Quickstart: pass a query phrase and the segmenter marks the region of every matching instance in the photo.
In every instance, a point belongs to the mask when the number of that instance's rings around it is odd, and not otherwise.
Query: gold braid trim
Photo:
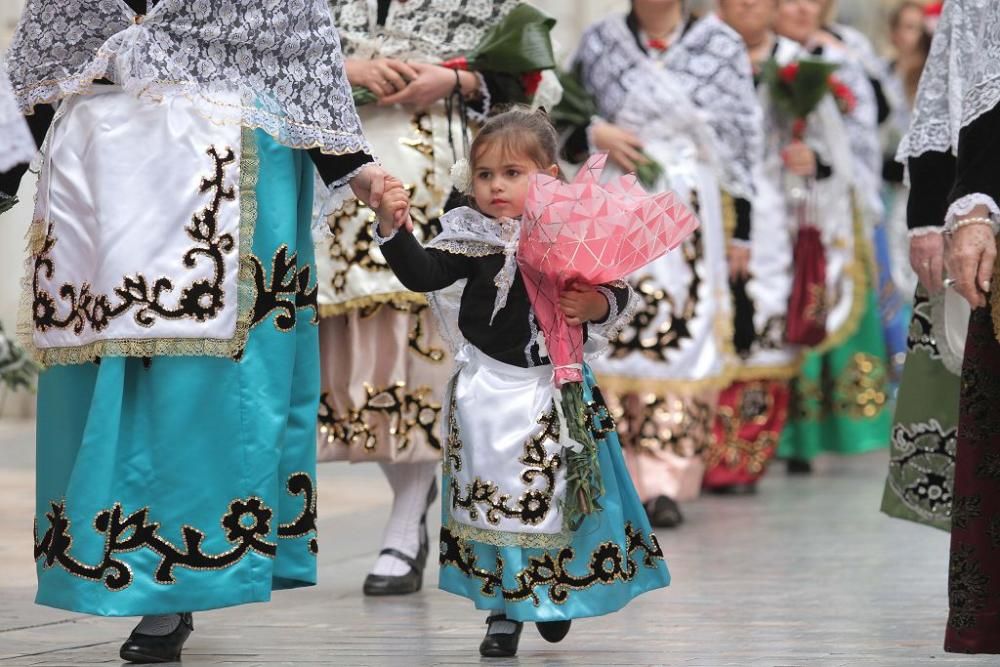
[[[446,525],[448,530],[460,539],[467,540],[496,547],[513,547],[547,549],[560,549],[570,546],[574,535],[572,531],[565,530],[560,533],[551,534],[537,533],[517,533],[480,528],[457,522],[449,516]]]
[[[785,365],[771,366],[745,366],[741,367],[734,373],[736,381],[742,382],[765,381],[784,381],[793,379],[798,376],[801,370],[801,358],[795,361]]]
[[[679,397],[694,396],[713,391],[720,391],[730,385],[735,379],[735,369],[730,365],[722,374],[708,378],[694,380],[672,379],[665,379],[608,375],[598,375],[598,384],[602,389],[609,393],[621,395],[629,393],[653,393],[657,395],[674,395]]]
[[[327,318],[347,314],[353,311],[380,305],[391,305],[403,308],[413,305],[427,305],[427,300],[424,294],[411,292],[390,292],[390,293],[362,296],[344,302],[333,304],[320,304],[319,313],[321,318]]]
[[[845,272],[853,278],[853,297],[851,309],[843,325],[834,332],[830,332],[822,343],[809,351],[822,354],[843,344],[856,333],[867,308],[867,293],[870,277],[874,275],[873,259],[869,240],[864,231],[864,224],[856,195],[852,195],[853,224],[854,232],[854,258]]]
[[[237,293],[238,312],[234,336],[229,339],[184,338],[132,339],[116,339],[98,340],[83,346],[69,347],[38,348],[35,343],[32,307],[33,301],[33,259],[41,249],[46,235],[47,221],[39,219],[33,220],[28,233],[28,253],[19,318],[18,340],[37,362],[45,366],[89,363],[99,357],[206,356],[232,358],[245,348],[250,331],[256,297],[252,250],[258,215],[257,189],[260,163],[254,130],[244,127],[241,132],[240,185],[239,263]]]
[[[732,195],[723,190],[721,193],[721,207],[724,236],[725,240],[729,243],[733,239],[737,225],[737,215],[735,199]]]

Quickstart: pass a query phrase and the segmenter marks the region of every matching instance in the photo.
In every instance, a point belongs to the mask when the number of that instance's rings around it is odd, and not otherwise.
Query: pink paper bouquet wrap
[[[523,213],[517,258],[533,308],[544,336],[549,357],[555,367],[555,384],[560,387],[571,382],[583,382],[583,327],[569,325],[558,306],[561,292],[572,283],[597,285],[624,278],[675,248],[698,227],[698,220],[672,191],[649,194],[640,186],[634,174],[624,175],[603,185],[600,180],[608,155],[598,153],[589,159],[572,182],[567,183],[540,173],[534,176]]]

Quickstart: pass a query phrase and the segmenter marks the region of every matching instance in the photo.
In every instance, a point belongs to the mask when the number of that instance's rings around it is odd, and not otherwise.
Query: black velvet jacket
[[[518,269],[509,291],[506,304],[490,324],[498,289],[494,279],[504,266],[505,256],[500,252],[477,258],[436,249],[424,249],[411,234],[402,230],[380,247],[387,262],[404,286],[416,292],[429,292],[443,289],[464,278],[468,281],[462,294],[458,326],[467,340],[490,357],[507,364],[519,367],[532,367],[550,363],[539,349],[538,328],[522,276]],[[610,305],[609,312],[622,312],[627,306],[631,294],[626,286],[606,285],[605,296],[613,295],[615,303]]]

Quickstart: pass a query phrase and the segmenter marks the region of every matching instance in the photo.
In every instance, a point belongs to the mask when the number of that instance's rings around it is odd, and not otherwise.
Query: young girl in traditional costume
[[[456,349],[457,368],[449,387],[445,453],[440,588],[468,598],[488,613],[488,629],[479,651],[486,657],[514,656],[524,622],[534,622],[547,641],[558,642],[567,634],[571,619],[612,613],[643,592],[668,585],[669,577],[663,556],[627,472],[616,432],[588,367],[584,367],[584,393],[590,429],[599,447],[599,476],[604,488],[599,511],[578,516],[568,486],[565,418],[544,339],[515,256],[531,176],[541,171],[556,176],[557,135],[543,113],[514,109],[489,119],[471,147],[473,207],[458,208],[442,216],[443,232],[424,249],[409,232],[394,230],[392,220],[381,220],[374,235],[392,269],[408,289],[429,293],[444,332]],[[634,294],[624,282],[594,287],[577,286],[563,293],[559,306],[570,325],[584,325],[586,333],[607,336],[626,322]],[[405,195],[397,194],[394,205],[407,207]],[[447,294],[459,282],[460,296]]]

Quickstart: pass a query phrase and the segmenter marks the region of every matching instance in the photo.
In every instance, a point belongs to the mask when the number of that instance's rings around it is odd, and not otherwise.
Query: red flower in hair
[[[788,85],[793,84],[798,74],[799,68],[799,62],[794,62],[782,67],[779,71],[779,77],[782,82]]]
[[[542,79],[542,75],[541,71],[525,72],[521,77],[521,82],[526,94],[530,97],[534,96],[538,89]]]

